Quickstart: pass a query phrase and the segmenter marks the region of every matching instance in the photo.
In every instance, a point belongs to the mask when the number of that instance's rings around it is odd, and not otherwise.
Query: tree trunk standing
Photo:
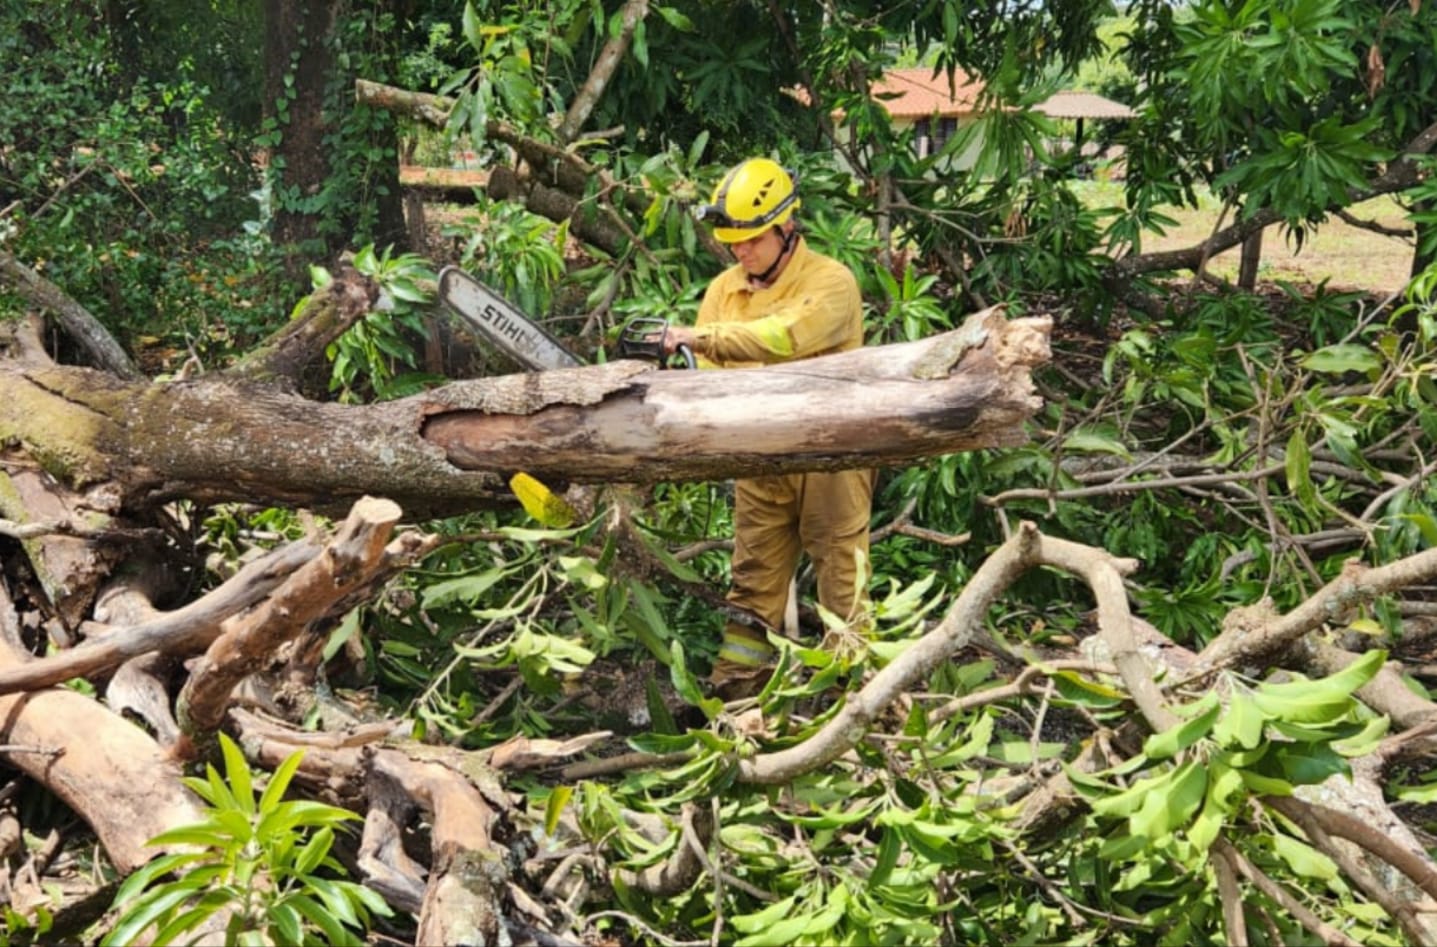
[[[1242,246],[1238,284],[1243,289],[1250,292],[1255,291],[1262,253],[1263,230],[1258,230],[1250,235],[1243,241]]]
[[[274,209],[272,235],[277,244],[300,248],[303,256],[327,260],[351,244],[357,231],[378,245],[409,246],[398,174],[398,141],[391,118],[384,115],[369,123],[346,123],[340,109],[351,107],[346,96],[332,96],[330,90],[349,88],[351,79],[342,73],[348,68],[335,54],[347,5],[328,0],[298,4],[280,0],[264,0],[264,84],[265,122],[277,139],[270,148],[268,172]],[[369,161],[359,156],[360,144],[347,139],[359,135],[369,136],[364,152],[376,151],[393,157],[389,160]],[[378,18],[389,5],[382,3],[365,15]],[[366,221],[357,216],[368,206],[374,210],[375,218]],[[328,206],[325,199],[332,193],[344,206]],[[336,189],[334,181],[348,182]]]
[[[318,238],[317,217],[299,210],[299,202],[316,194],[330,171],[324,140],[327,130],[324,113],[324,86],[332,66],[327,40],[335,19],[335,0],[315,0],[301,5],[283,0],[264,0],[264,113],[266,126],[274,125],[278,140],[271,146],[268,171],[274,200],[273,237],[278,244],[303,246]]]

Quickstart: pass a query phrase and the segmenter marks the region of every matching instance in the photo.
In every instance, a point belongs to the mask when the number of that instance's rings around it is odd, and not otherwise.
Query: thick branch
[[[98,367],[124,378],[137,379],[144,376],[111,335],[95,317],[51,282],[7,252],[0,251],[0,284],[8,284],[38,307],[53,313],[68,335],[88,353]]]
[[[580,482],[692,480],[894,464],[922,456],[1025,442],[1023,424],[1039,406],[1028,371],[1047,357],[1048,320],[1006,320],[997,308],[974,314],[961,329],[917,342],[861,349],[835,355],[760,368],[701,372],[656,372],[634,378],[631,390],[593,405],[551,403],[534,414],[503,414],[490,410],[436,412],[423,431],[458,468],[504,470],[519,456],[530,473]],[[595,371],[578,369],[542,374],[546,378]]]
[[[215,640],[192,672],[177,701],[177,715],[182,731],[191,735],[215,730],[223,719],[233,688],[245,677],[261,668],[280,646],[334,612],[358,590],[366,588],[408,562],[425,546],[425,541],[407,542],[392,550],[385,548],[402,511],[393,501],[366,498],[356,503],[349,517],[324,552],[301,567],[247,619]]]
[[[1249,217],[1215,233],[1201,244],[1178,250],[1127,257],[1112,264],[1112,276],[1124,284],[1140,274],[1177,269],[1196,270],[1205,259],[1241,243],[1250,236],[1283,219],[1282,213],[1273,208],[1265,206]],[[1328,206],[1327,211],[1333,213],[1374,197],[1406,190],[1419,181],[1417,164],[1408,156],[1426,154],[1437,144],[1437,124],[1432,124],[1414,137],[1404,150],[1404,156],[1390,163],[1385,171],[1365,187],[1349,190],[1343,204]]]
[[[153,385],[128,384],[92,370],[62,367],[27,369],[0,362],[0,437],[20,442],[61,483],[110,483],[131,510],[183,497],[202,503],[236,501],[319,506],[327,511],[367,494],[389,497],[414,516],[447,515],[513,501],[505,483],[517,464],[550,483],[718,480],[733,476],[892,465],[938,454],[1026,442],[1025,423],[1039,407],[1030,370],[1048,358],[1049,319],[1005,319],[998,309],[976,314],[959,330],[910,343],[861,349],[785,365],[723,371],[659,371],[647,363],[627,359],[589,367],[458,382],[409,398],[372,405],[321,404],[272,387],[238,384],[213,376]]]
[[[201,649],[220,634],[223,621],[268,597],[293,571],[319,554],[319,547],[307,541],[292,543],[249,564],[219,588],[184,607],[140,624],[121,629],[42,659],[0,669],[0,694],[34,690],[80,677],[88,677],[115,668],[128,659],[151,652],[185,655]]]
[[[1437,549],[1429,549],[1384,566],[1369,568],[1354,560],[1346,562],[1341,574],[1286,615],[1265,617],[1259,609],[1233,610],[1221,634],[1200,653],[1196,673],[1207,673],[1238,663],[1249,661],[1294,643],[1303,636],[1330,621],[1339,620],[1353,609],[1382,595],[1430,580],[1437,575]]]
[[[378,286],[352,269],[346,269],[308,299],[300,314],[224,373],[227,377],[265,381],[280,379],[291,382],[298,378],[302,370],[321,356],[326,347],[371,310],[378,298]]]
[[[647,16],[649,0],[627,0],[620,14],[621,27],[617,34],[612,34],[600,52],[583,86],[574,98],[558,130],[560,142],[568,143],[574,140],[608,85],[629,47],[635,28]]]

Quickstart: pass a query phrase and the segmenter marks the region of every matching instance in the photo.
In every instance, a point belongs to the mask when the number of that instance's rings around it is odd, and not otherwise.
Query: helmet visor
[[[715,196],[715,202],[702,205],[694,209],[694,215],[697,220],[710,223],[714,228],[733,231],[754,232],[761,231],[782,218],[797,201],[797,174],[792,170],[783,168],[783,173],[787,175],[791,190],[774,207],[759,216],[745,219],[736,219],[724,207],[728,189],[728,181]]]
[[[705,204],[695,208],[694,215],[697,220],[708,223],[717,228],[741,230],[756,230],[764,228],[781,216],[793,202],[793,196],[790,195],[769,211],[758,217],[740,220],[734,218],[719,204]]]

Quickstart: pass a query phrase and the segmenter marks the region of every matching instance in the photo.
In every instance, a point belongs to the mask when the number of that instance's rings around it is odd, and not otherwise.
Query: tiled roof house
[[[947,73],[941,70],[935,75],[930,66],[889,70],[873,87],[873,95],[883,103],[897,126],[914,126],[920,155],[926,156],[937,151],[956,130],[960,121],[975,115],[983,84],[959,70],[954,71],[951,84]],[[1061,91],[1034,108],[1056,119],[1076,120],[1078,124],[1077,138],[1081,140],[1083,119],[1131,118],[1135,114],[1131,108],[1091,92]]]

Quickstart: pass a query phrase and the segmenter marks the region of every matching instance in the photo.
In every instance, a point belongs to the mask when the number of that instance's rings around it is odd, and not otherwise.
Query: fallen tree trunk
[[[367,494],[392,498],[413,516],[445,515],[510,501],[506,478],[518,467],[551,480],[574,482],[697,480],[780,472],[880,466],[962,450],[1013,444],[1027,440],[1023,424],[1039,408],[1029,371],[1049,358],[1047,318],[1008,319],[996,308],[972,315],[961,329],[916,342],[868,348],[793,364],[729,371],[658,371],[650,364],[627,360],[590,367],[458,382],[403,400],[360,406],[315,402],[276,385],[222,375],[162,383],[135,383],[89,369],[0,363],[0,438],[23,446],[56,479],[78,491],[105,483],[122,511],[139,512],[181,497],[204,503],[235,501],[341,508]]]

